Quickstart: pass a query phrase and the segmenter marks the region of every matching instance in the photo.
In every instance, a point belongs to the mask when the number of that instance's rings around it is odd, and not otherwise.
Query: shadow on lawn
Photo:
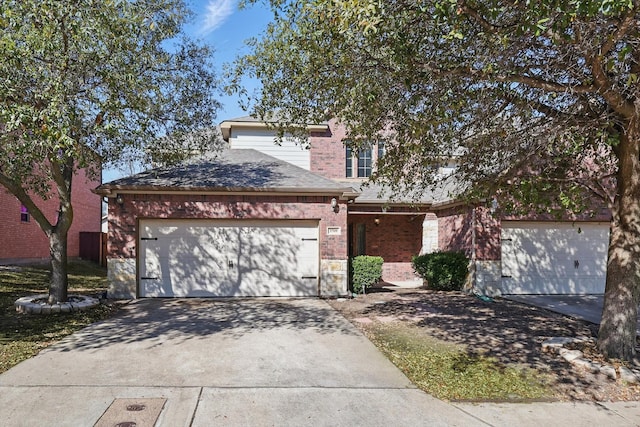
[[[575,373],[570,365],[557,355],[543,352],[541,345],[548,337],[590,337],[595,339],[597,332],[597,325],[568,317],[539,308],[497,298],[496,302],[484,302],[472,296],[459,293],[431,292],[404,292],[394,295],[383,304],[371,304],[361,313],[368,317],[383,316],[391,316],[413,320],[418,327],[425,328],[431,336],[446,341],[465,345],[469,354],[481,354],[492,357],[505,364],[516,364],[555,374],[557,383],[563,383],[569,387],[584,388],[591,384],[589,377]]]

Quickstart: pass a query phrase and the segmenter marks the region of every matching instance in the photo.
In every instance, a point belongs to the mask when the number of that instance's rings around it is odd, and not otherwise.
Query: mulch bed
[[[368,294],[345,300],[329,300],[330,304],[349,320],[365,318],[410,322],[416,326],[424,329],[435,338],[464,345],[469,352],[490,355],[505,364],[529,367],[551,376],[551,385],[558,400],[608,401],[640,400],[640,385],[631,385],[619,380],[613,381],[602,374],[593,374],[585,369],[574,366],[557,355],[543,351],[541,344],[550,337],[580,337],[596,339],[598,326],[594,324],[524,304],[499,298],[486,302],[474,296],[456,292],[440,292],[421,289],[409,289],[386,286],[372,289]],[[593,345],[586,354],[597,359],[597,351]],[[364,328],[362,322],[353,321],[357,327]]]

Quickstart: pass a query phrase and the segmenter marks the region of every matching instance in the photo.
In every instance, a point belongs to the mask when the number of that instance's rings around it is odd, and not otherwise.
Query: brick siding
[[[465,207],[449,209],[437,213],[438,217],[438,247],[440,251],[464,251],[467,256],[471,257],[472,240],[471,221],[471,215],[469,209]]]
[[[34,259],[45,259],[50,257],[48,239],[35,220],[30,216],[30,222],[22,222],[20,216],[21,204],[16,197],[1,186],[0,191],[0,260],[9,260],[13,261]],[[100,185],[100,180],[92,180],[87,178],[84,171],[80,170],[74,177],[72,189],[72,201],[74,212],[73,222],[68,234],[68,257],[79,257],[79,232],[84,231],[100,231],[101,213],[101,197],[90,191]],[[51,223],[56,220],[57,211],[59,206],[57,196],[45,201],[34,195],[34,201],[40,208]]]
[[[439,251],[463,251],[470,259],[473,255],[473,207],[463,206],[444,210],[438,212],[438,227]],[[488,209],[477,206],[475,224],[475,243],[476,259],[480,261],[501,260],[501,248],[500,231],[501,223],[500,219],[493,216]]]
[[[424,216],[415,214],[405,215],[364,215],[350,214],[349,223],[353,230],[351,246],[357,248],[356,224],[365,224],[365,243],[366,251],[365,255],[380,256],[384,259],[383,270],[383,280],[388,282],[413,280],[417,279],[411,264],[411,257],[420,253],[422,242],[422,227]],[[377,217],[379,224],[374,223]]]
[[[215,195],[123,194],[124,202],[123,206],[116,205],[114,198],[109,200],[109,233],[107,256],[111,258],[132,258],[136,256],[137,220],[146,218],[231,219],[319,219],[320,259],[347,259],[346,202],[341,202],[341,210],[335,214],[330,207],[331,196],[274,196],[240,195]],[[327,236],[326,229],[331,226],[341,227],[341,234]]]
[[[316,132],[310,134],[310,143],[311,147],[310,154],[311,171],[327,178],[334,179],[344,179],[346,171],[346,163],[345,158],[346,154],[345,147],[342,141],[345,137],[344,127],[338,126],[335,121],[329,122],[329,130],[322,133]]]

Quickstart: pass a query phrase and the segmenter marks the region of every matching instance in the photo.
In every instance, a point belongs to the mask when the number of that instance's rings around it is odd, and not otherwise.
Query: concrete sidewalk
[[[638,403],[585,404],[563,403],[499,404],[445,403],[417,389],[353,326],[321,300],[307,299],[285,300],[138,300],[128,305],[121,316],[88,327],[0,375],[0,424],[4,426],[54,425],[59,426],[92,426],[108,411],[115,399],[166,398],[156,425],[161,426],[263,426],[386,426],[390,425],[433,426],[538,426],[543,422],[575,426],[609,425],[624,426],[640,425],[640,407]],[[121,423],[129,421],[125,411],[116,415]]]

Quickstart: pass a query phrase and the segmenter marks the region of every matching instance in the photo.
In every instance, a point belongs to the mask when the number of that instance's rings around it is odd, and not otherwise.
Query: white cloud
[[[204,19],[204,24],[201,29],[201,33],[207,34],[215,30],[223,24],[234,11],[236,7],[236,0],[210,0],[206,7],[206,13]]]

